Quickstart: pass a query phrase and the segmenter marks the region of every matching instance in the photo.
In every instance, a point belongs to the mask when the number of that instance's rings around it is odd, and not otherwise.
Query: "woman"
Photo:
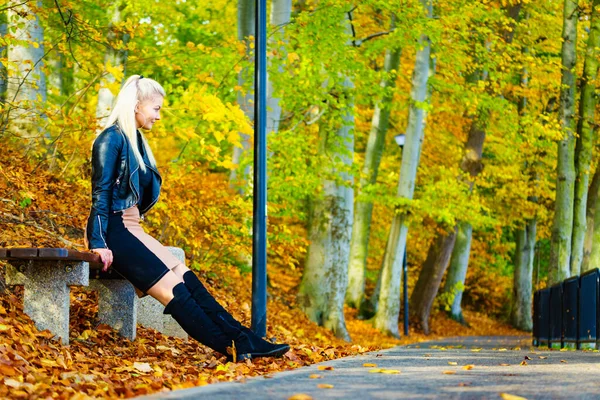
[[[92,152],[92,204],[86,230],[86,237],[89,249],[101,256],[104,272],[111,266],[133,284],[138,290],[155,298],[165,306],[164,314],[170,314],[192,338],[233,359],[241,360],[267,356],[279,357],[289,350],[289,344],[273,344],[260,338],[233,318],[208,292],[195,274],[184,265],[156,240],[144,232],[139,222],[158,200],[162,180],[157,168],[155,160],[146,140],[139,129],[150,130],[159,118],[166,92],[157,82],[139,75],[134,75],[128,79],[118,95],[105,129],[95,140]]]

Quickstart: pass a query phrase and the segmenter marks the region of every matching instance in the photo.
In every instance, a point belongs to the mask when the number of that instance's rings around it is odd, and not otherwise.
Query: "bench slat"
[[[8,254],[10,258],[29,259],[34,259],[38,258],[38,249],[36,248],[13,248],[9,249],[9,254]]]

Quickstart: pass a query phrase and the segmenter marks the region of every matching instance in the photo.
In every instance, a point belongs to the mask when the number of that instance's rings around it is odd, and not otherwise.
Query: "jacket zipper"
[[[108,247],[105,240],[103,235],[102,234],[102,225],[100,217],[100,215],[97,215],[98,221],[99,221],[99,225],[100,229],[99,230],[102,241],[103,240],[106,249],[107,248],[108,250]]]

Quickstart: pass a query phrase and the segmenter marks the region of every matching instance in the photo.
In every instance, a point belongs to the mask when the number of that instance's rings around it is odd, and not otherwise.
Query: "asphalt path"
[[[600,399],[600,354],[596,351],[564,351],[532,348],[530,337],[458,337],[410,345],[329,361],[290,371],[278,373],[269,378],[258,377],[239,382],[220,383],[194,388],[146,396],[145,400],[170,399],[251,400],[266,399],[297,400],[320,399],[511,399]]]

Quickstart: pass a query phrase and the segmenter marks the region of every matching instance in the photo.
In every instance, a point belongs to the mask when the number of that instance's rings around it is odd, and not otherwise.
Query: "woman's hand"
[[[99,255],[100,255],[103,265],[102,272],[106,272],[112,263],[113,261],[113,254],[111,250],[110,249],[102,248],[99,248],[95,249],[91,249],[91,251]]]

